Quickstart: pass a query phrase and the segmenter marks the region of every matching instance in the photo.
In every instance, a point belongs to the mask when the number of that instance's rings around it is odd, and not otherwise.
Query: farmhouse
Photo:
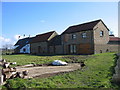
[[[104,24],[102,20],[95,20],[97,21],[87,22],[89,23],[84,23],[79,25],[71,26],[62,33],[62,39],[64,51],[64,54],[93,54],[97,53],[106,52],[107,48],[107,44],[109,40],[109,30],[105,24]]]
[[[26,42],[26,38],[18,41],[15,45],[20,45],[15,49],[15,53],[17,50],[17,52],[22,53],[26,51],[26,53],[41,55],[61,54],[92,54],[108,52],[118,51],[118,49],[120,46],[120,38],[116,37],[113,35],[109,35],[109,30],[102,20],[100,19],[101,20],[97,20],[81,24],[68,27],[61,35],[59,35],[54,31],[49,32],[42,34],[37,35],[34,37],[27,39],[28,41],[28,43],[22,43],[24,44],[22,45],[19,43],[23,41]],[[29,53],[27,49],[25,49],[26,45],[29,45]]]
[[[21,39],[17,41],[18,42],[14,45],[15,47],[14,52],[17,53],[30,53],[30,41],[33,39],[30,37],[22,39]]]

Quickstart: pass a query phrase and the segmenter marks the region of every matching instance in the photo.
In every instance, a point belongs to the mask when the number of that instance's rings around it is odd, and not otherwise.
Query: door
[[[41,53],[41,46],[38,46],[38,53]]]
[[[77,52],[76,48],[77,50],[76,45],[73,44],[69,46],[70,55],[71,54],[76,54],[76,50]]]
[[[92,52],[92,50],[90,49],[92,49],[90,44],[80,44],[79,47],[79,54],[91,54]]]

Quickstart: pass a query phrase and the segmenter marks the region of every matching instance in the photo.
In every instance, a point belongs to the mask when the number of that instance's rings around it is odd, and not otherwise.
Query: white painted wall
[[[20,53],[30,53],[30,44],[26,44],[25,46],[20,49]],[[25,52],[24,50],[25,48]]]

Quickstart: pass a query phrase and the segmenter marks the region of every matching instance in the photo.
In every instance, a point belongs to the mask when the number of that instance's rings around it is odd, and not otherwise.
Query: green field
[[[36,64],[43,64],[50,63],[55,60],[60,60],[65,61],[70,63],[71,62],[77,62],[84,61],[88,59],[94,57],[90,55],[66,55],[52,56],[38,56],[23,54],[20,55],[2,55],[2,58],[6,59],[8,63],[9,62],[17,62],[17,64],[18,66],[23,65],[35,63]]]
[[[58,56],[39,56],[21,55],[14,55],[4,56],[2,57],[9,60],[7,61],[15,61],[20,65],[31,63],[48,63],[55,59],[58,59],[69,62],[73,62],[74,59],[76,61],[74,62],[85,61],[86,66],[81,70],[77,70],[72,72],[62,74],[55,76],[54,76],[47,78],[42,78],[24,79],[17,78],[9,80],[8,80],[6,85],[2,87],[13,88],[120,88],[120,87],[112,83],[111,84],[111,79],[114,72],[115,61],[115,57],[114,53],[103,53],[101,54],[91,55],[86,56],[76,55]]]

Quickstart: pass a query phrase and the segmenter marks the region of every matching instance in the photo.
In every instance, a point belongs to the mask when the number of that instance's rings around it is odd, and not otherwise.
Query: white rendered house
[[[20,49],[20,53],[30,53],[30,44],[27,44]]]

